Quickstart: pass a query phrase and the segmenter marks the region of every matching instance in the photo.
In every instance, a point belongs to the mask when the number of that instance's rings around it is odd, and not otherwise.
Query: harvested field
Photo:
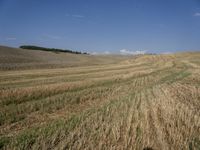
[[[88,60],[83,66],[66,67],[66,66],[50,68],[46,65],[44,68],[24,69],[21,66],[19,70],[13,69],[11,64],[10,70],[5,70],[0,71],[0,148],[5,149],[76,149],[135,149],[139,150],[146,149],[161,150],[179,149],[200,150],[200,52],[194,52],[192,53],[181,53],[166,55],[142,55],[138,57],[116,58],[115,61],[107,61],[103,63],[93,64],[97,56]]]

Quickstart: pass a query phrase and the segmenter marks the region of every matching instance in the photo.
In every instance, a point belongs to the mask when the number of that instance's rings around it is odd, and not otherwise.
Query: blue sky
[[[71,49],[101,53],[118,53],[120,52],[125,53],[131,51],[138,51],[138,50],[156,53],[161,53],[188,50],[200,50],[200,0],[0,0],[0,45],[4,45],[17,47],[26,44],[67,49]]]

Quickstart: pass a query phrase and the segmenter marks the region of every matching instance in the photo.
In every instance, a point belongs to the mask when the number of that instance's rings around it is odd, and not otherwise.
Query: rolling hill
[[[86,66],[91,65],[106,64],[115,63],[127,59],[127,56],[121,56],[117,55],[113,56],[114,55],[104,56],[97,56],[81,54],[75,54],[51,51],[29,50],[17,48],[13,48],[4,46],[0,46],[0,70],[26,69],[49,68],[67,67],[74,66]]]

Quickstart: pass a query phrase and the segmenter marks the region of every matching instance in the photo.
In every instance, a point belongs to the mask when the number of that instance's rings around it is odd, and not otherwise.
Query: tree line
[[[18,48],[24,49],[37,50],[47,51],[56,52],[58,52],[70,53],[77,54],[87,54],[89,53],[77,51],[66,49],[51,48],[42,47],[38,46],[28,45],[23,45]]]

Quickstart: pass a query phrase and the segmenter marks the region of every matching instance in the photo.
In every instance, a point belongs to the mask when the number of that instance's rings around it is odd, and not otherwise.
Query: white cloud
[[[140,51],[139,50],[135,51],[131,51],[126,49],[122,49],[121,51],[120,49],[120,54],[125,55],[134,55],[145,54],[147,51],[144,50]]]
[[[66,18],[67,17],[80,18],[84,18],[85,16],[78,14],[65,14]]]
[[[139,51],[130,51],[126,49],[123,49],[119,51],[121,55],[141,55],[146,53],[148,51],[143,50],[141,51],[137,50]],[[105,55],[116,54],[120,54],[118,53],[113,53],[109,51],[97,52],[94,51],[94,52],[89,53],[92,55]]]
[[[110,55],[112,53],[109,51],[105,51],[103,52],[92,52],[89,54],[94,55]]]
[[[89,53],[92,55],[98,55],[100,53],[94,52]]]
[[[80,18],[84,18],[86,16],[75,14],[74,14],[70,16],[73,16],[71,17]]]
[[[111,53],[108,51],[104,51],[103,54],[109,55]]]
[[[9,41],[10,40],[16,40],[16,37],[6,37],[5,40]]]
[[[160,53],[162,54],[172,54],[172,52],[168,51],[164,52]]]
[[[196,12],[194,15],[194,16],[199,17],[200,17],[200,12]]]

